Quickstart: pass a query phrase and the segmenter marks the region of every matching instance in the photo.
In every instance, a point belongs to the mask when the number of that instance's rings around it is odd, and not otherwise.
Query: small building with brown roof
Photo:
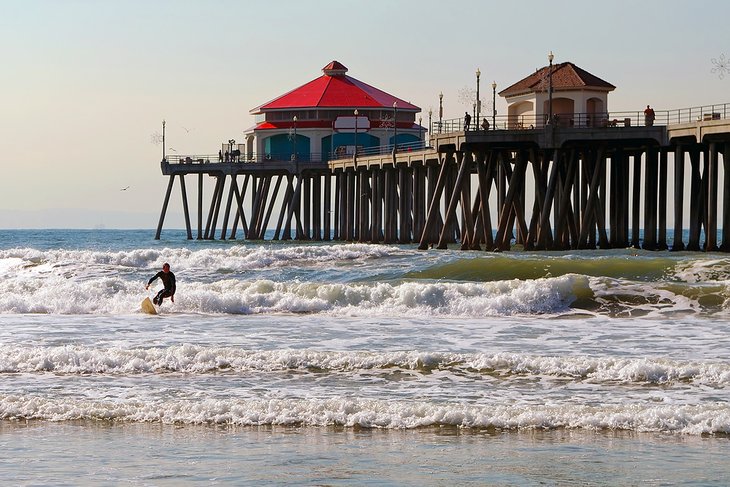
[[[569,62],[565,62],[540,68],[530,75],[501,91],[499,95],[505,98],[508,104],[508,115],[507,128],[518,128],[543,127],[549,120],[549,87],[552,83],[552,100],[554,124],[562,126],[597,126],[606,122],[608,114],[608,93],[614,90],[615,86]]]

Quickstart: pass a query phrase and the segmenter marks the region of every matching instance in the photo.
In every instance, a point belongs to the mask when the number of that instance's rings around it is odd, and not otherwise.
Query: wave
[[[188,271],[201,270],[220,272],[246,271],[275,267],[324,263],[330,264],[334,261],[352,261],[382,258],[394,255],[407,255],[415,252],[391,246],[356,244],[340,244],[284,245],[280,243],[239,245],[222,248],[192,249],[184,248],[140,249],[125,251],[73,250],[66,249],[48,250],[39,250],[32,248],[16,248],[0,251],[0,275],[8,275],[10,271],[31,270],[35,273],[51,272],[59,266],[70,267],[79,271],[97,266],[136,269],[159,269],[165,261],[174,263],[174,268]]]
[[[663,316],[678,313],[726,313],[729,306],[727,283],[699,284],[669,283],[638,283],[606,278],[591,278],[579,275],[565,275],[554,278],[476,282],[415,281],[332,283],[293,280],[284,282],[267,279],[242,280],[233,278],[209,282],[179,281],[175,304],[167,303],[161,308],[163,313],[188,314],[257,314],[324,313],[336,316],[363,316],[453,317],[472,318],[526,315],[559,315],[587,313],[609,316]],[[126,315],[140,313],[139,304],[149,293],[144,290],[145,281],[141,279],[131,280],[118,275],[81,279],[54,274],[44,278],[0,280],[0,314],[81,314]]]
[[[730,259],[625,255],[625,250],[602,256],[595,253],[548,255],[420,252],[403,247],[356,244],[287,245],[279,243],[197,249],[139,249],[126,252],[109,252],[93,250],[40,250],[21,248],[0,251],[0,314],[34,313],[55,314],[131,314],[139,312],[139,304],[146,295],[142,287],[163,261],[172,261],[179,280],[175,306],[162,308],[165,312],[215,314],[320,313],[353,316],[469,317],[590,313],[611,316],[665,315],[675,313],[725,313],[730,306]]]
[[[196,248],[144,248],[125,251],[75,250],[64,249],[40,250],[32,248],[16,248],[0,251],[0,276],[12,277],[19,273],[35,274],[52,273],[59,269],[81,274],[97,267],[121,271],[158,269],[166,261],[173,263],[173,268],[189,273],[232,273],[295,266],[332,266],[341,263],[372,263],[378,266],[393,264],[395,258],[412,264],[410,269],[404,267],[404,279],[468,281],[477,282],[518,279],[523,280],[557,277],[572,274],[647,282],[662,281],[692,283],[730,281],[730,258],[719,258],[712,254],[694,254],[638,251],[631,249],[616,249],[604,251],[548,252],[540,254],[521,252],[499,253],[449,251],[420,251],[401,246],[358,244],[286,244],[279,242],[269,242],[262,244],[239,244],[226,247]]]
[[[479,281],[487,281],[511,279],[521,279],[525,280],[576,274],[598,277],[620,278],[641,281],[656,281],[674,276],[677,260],[668,257],[650,256],[644,255],[640,257],[633,251],[615,250],[606,255],[594,252],[567,254],[548,253],[539,255],[528,253],[492,254],[480,255],[481,258],[464,258],[436,265],[424,270],[411,273],[413,277],[438,279],[442,278]],[[730,275],[730,260],[727,268]]]
[[[376,400],[365,400],[353,398],[329,399],[240,399],[187,401],[183,400],[160,400],[148,403],[132,400],[113,401],[14,395],[0,395],[0,419],[15,420],[148,422],[170,424],[252,426],[275,425],[385,429],[411,429],[443,426],[483,430],[583,429],[590,430],[624,430],[640,432],[658,432],[697,435],[730,433],[730,406],[723,403],[696,405],[655,405],[633,404],[610,406],[555,405],[529,406],[512,405],[488,406]]]
[[[465,374],[485,375],[504,378],[527,375],[559,378],[594,383],[636,383],[667,386],[676,383],[700,385],[710,387],[723,387],[730,384],[730,364],[719,362],[681,361],[653,358],[617,358],[578,356],[557,357],[510,353],[491,354],[404,351],[396,352],[347,352],[304,350],[246,350],[237,348],[184,345],[162,348],[141,349],[107,348],[102,349],[81,346],[32,347],[0,345],[0,373],[108,374],[113,375],[126,375],[175,372],[189,374],[217,373],[222,371],[235,373],[288,371],[292,370],[309,371],[315,374],[372,371],[390,373],[397,369],[416,371],[427,374],[437,371]]]
[[[250,281],[229,279],[208,283],[179,283],[174,306],[168,303],[163,308],[163,312],[217,314],[306,313],[323,313],[352,316],[403,315],[414,316],[471,317],[568,312],[576,295],[590,294],[588,279],[578,276],[565,276],[555,279],[540,279],[532,281],[508,281],[481,283],[453,283],[447,282],[355,283],[281,282],[263,279]],[[139,304],[145,295],[143,282],[131,282],[118,277],[99,278],[81,281],[57,276],[36,280],[6,280],[0,282],[0,313],[99,314],[127,314],[139,312]]]

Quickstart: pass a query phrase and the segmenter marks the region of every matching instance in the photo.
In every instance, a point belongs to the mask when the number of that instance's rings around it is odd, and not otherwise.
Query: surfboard
[[[157,311],[155,307],[149,297],[147,297],[142,301],[141,306],[142,311],[148,314],[156,315]]]

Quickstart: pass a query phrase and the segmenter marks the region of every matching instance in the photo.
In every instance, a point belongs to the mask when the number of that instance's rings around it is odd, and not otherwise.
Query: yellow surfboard
[[[147,297],[142,301],[141,306],[141,310],[145,313],[155,315],[157,314],[157,311],[155,307],[149,297]]]

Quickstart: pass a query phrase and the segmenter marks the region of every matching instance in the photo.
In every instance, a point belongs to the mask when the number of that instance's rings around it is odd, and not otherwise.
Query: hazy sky
[[[482,70],[482,100],[490,96],[492,79],[502,89],[547,64],[547,52],[553,50],[556,63],[570,61],[618,87],[609,97],[609,111],[637,110],[649,103],[657,110],[730,102],[730,73],[711,70],[730,61],[729,2],[723,1],[504,1],[293,1],[0,0],[0,227],[155,228],[167,181],[160,173],[161,146],[152,143],[152,134],[161,131],[161,119],[167,119],[168,146],[182,153],[216,153],[224,139],[243,140],[242,132],[254,123],[248,110],[319,76],[323,66],[335,59],[349,67],[348,74],[422,107],[425,125],[429,107],[438,108],[438,91],[444,92],[445,118],[457,117],[465,111],[458,92],[475,86],[475,69]],[[170,210],[179,211],[179,194],[174,195]],[[497,108],[501,114],[506,105],[498,99]]]

